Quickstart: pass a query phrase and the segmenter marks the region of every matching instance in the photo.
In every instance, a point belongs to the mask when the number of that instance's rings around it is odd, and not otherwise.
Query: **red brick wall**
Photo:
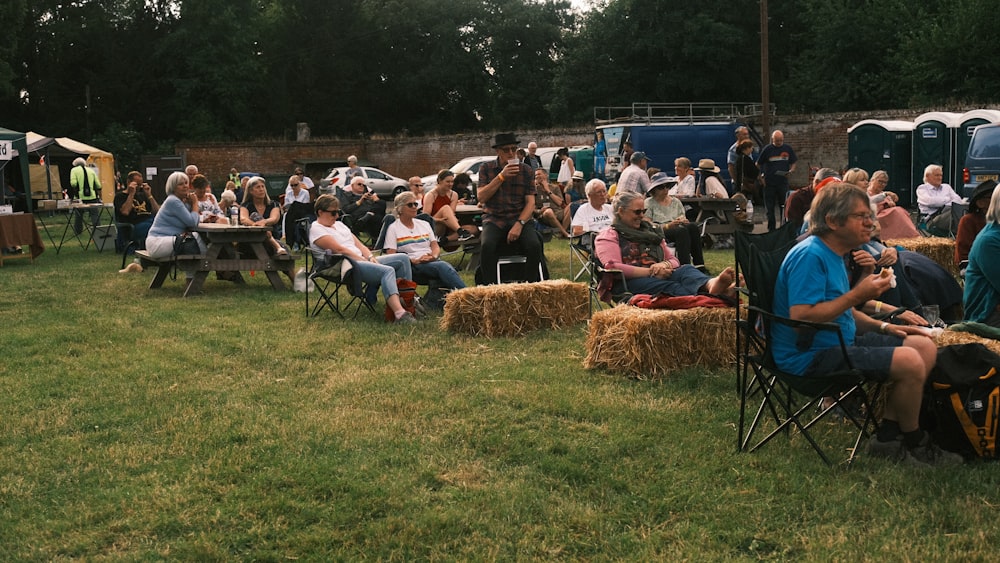
[[[385,171],[402,178],[429,175],[453,164],[464,157],[492,154],[493,133],[467,133],[447,136],[334,140],[317,139],[301,142],[279,140],[242,143],[182,144],[177,147],[178,154],[184,156],[186,163],[193,163],[221,190],[230,169],[235,166],[239,171],[252,171],[264,174],[292,174],[296,160],[344,160],[352,154],[364,161],[372,162]],[[533,140],[541,147],[591,144],[594,130],[581,128],[517,133],[523,147]],[[324,166],[309,166],[306,171],[315,180],[319,180]]]
[[[301,142],[280,140],[245,143],[183,144],[176,147],[187,163],[193,163],[221,189],[231,167],[268,174],[290,174],[297,159],[319,159],[344,160],[352,154],[371,162],[390,173],[403,178],[428,175],[453,164],[464,157],[491,154],[492,133],[468,133],[444,136],[356,139],[314,139]],[[847,128],[862,119],[913,120],[925,110],[897,110],[871,114],[853,113],[786,115],[777,115],[771,129],[782,129],[786,142],[795,149],[799,159],[797,169],[791,178],[792,186],[806,185],[809,166],[843,168],[848,164],[847,143]],[[589,127],[517,132],[522,146],[533,140],[541,147],[592,144],[593,129]],[[306,168],[313,180],[319,180],[324,167],[317,165]],[[693,161],[697,161],[699,155],[690,155]]]

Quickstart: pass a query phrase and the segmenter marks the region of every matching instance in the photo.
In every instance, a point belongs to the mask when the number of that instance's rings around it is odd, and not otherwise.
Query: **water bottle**
[[[239,220],[240,216],[239,207],[234,205],[230,209],[230,224],[234,226],[239,225]]]
[[[752,201],[748,200],[746,207],[747,222],[753,224],[754,222],[754,207]]]

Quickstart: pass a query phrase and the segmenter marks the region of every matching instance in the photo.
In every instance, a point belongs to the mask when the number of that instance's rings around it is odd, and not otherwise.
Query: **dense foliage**
[[[590,9],[581,12],[568,0],[80,0],[9,0],[0,7],[0,24],[6,32],[0,46],[0,113],[4,127],[105,142],[110,150],[150,150],[180,140],[221,140],[292,137],[296,122],[308,122],[315,136],[354,136],[387,133],[423,134],[586,123],[594,106],[652,102],[760,100],[760,17],[759,2],[722,0],[683,3],[672,0],[591,0]],[[992,24],[993,3],[985,0],[770,0],[769,5],[769,60],[772,100],[783,111],[869,110],[950,103],[987,104],[995,101],[1000,32]]]

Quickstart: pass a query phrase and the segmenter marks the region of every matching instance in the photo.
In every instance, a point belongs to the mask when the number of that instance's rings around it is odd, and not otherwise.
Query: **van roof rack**
[[[744,120],[762,115],[762,104],[755,102],[716,102],[694,103],[660,103],[636,102],[629,106],[594,106],[594,125],[605,125],[617,123],[690,123],[726,120]],[[770,114],[774,115],[777,107],[770,103]]]

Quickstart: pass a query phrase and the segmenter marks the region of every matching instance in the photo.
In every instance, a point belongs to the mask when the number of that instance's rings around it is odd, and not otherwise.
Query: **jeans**
[[[507,244],[507,235],[510,229],[503,229],[490,222],[484,223],[481,241],[481,276],[484,284],[494,284],[498,283],[496,276],[497,261],[501,255],[501,248],[505,250],[503,255],[520,254],[526,256],[525,272],[529,282],[541,281],[538,274],[544,251],[541,239],[536,232],[534,221],[530,221],[523,226],[519,239],[513,243]]]
[[[74,216],[74,233],[78,235],[83,231],[83,216],[84,210],[80,209],[76,209],[72,212]],[[96,206],[93,208],[89,209],[90,219],[92,228],[97,226],[102,208]],[[84,203],[100,203],[100,200],[92,200]]]
[[[393,254],[376,257],[377,263],[362,261],[357,262],[355,268],[362,281],[373,286],[380,286],[386,299],[399,293],[396,283],[396,278],[412,279],[412,271],[409,259],[405,254]]]
[[[460,289],[466,287],[464,283],[457,272],[451,264],[437,259],[436,261],[412,265],[413,273],[424,276],[432,280],[439,280],[439,287],[451,289]]]

